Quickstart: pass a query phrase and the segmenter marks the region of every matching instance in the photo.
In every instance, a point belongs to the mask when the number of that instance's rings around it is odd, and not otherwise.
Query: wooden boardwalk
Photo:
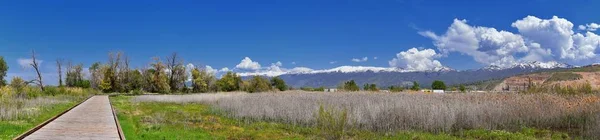
[[[65,140],[69,139],[88,140],[109,140],[120,139],[118,130],[109,100],[108,96],[94,96],[55,120],[46,125],[25,138],[27,140]]]

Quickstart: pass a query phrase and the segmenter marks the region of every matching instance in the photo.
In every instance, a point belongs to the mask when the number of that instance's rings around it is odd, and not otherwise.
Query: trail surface
[[[89,140],[107,140],[120,139],[117,126],[112,111],[108,96],[94,96],[61,116],[25,138],[27,140],[64,140],[68,139]]]

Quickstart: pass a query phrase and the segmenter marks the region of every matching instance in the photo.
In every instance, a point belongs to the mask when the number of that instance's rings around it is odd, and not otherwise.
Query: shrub
[[[401,92],[405,89],[403,87],[399,86],[391,86],[388,88],[390,91],[391,92]]]
[[[220,92],[221,91],[227,91],[225,92],[233,91],[237,91],[240,89],[240,85],[242,82],[241,77],[240,77],[236,74],[232,72],[227,72],[221,79],[217,80],[216,84]]]
[[[348,114],[346,109],[343,109],[341,112],[334,109],[330,107],[330,108],[326,109],[321,105],[316,115],[316,122],[317,128],[319,131],[319,135],[324,138],[327,139],[344,139],[343,137],[347,131],[346,128],[347,128],[348,118]]]
[[[415,81],[413,81],[413,85],[410,89],[414,91],[416,91],[420,90],[420,85]]]
[[[278,76],[277,77],[273,77],[271,80],[271,86],[272,86],[280,90],[280,91],[284,91],[288,89],[287,85],[286,85],[285,81]]]

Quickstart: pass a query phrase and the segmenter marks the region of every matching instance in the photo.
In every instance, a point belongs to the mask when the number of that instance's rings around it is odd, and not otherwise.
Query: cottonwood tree
[[[102,74],[101,70],[102,64],[99,62],[95,62],[90,66],[88,70],[91,75],[90,76],[90,83],[91,87],[95,89],[99,89],[99,86],[102,81]]]
[[[0,56],[0,87],[5,86],[6,84],[5,78],[7,73],[8,68],[9,68],[7,64],[6,63],[6,62],[2,56]]]
[[[63,86],[62,75],[62,65],[64,60],[63,60],[59,58],[60,59],[56,59],[56,62],[58,74],[58,79],[59,87],[62,87]]]
[[[216,89],[214,87],[216,80],[215,76],[214,74],[209,72],[205,69],[198,68],[194,68],[193,70],[192,68],[192,91],[195,92],[202,92],[215,91]]]
[[[154,91],[152,92],[165,93],[169,93],[171,88],[168,82],[168,79],[167,74],[165,74],[166,67],[165,66],[160,60],[160,58],[156,57],[154,58],[155,62],[152,64],[151,65],[154,70],[152,77],[152,84]]]
[[[171,55],[166,57],[166,62],[167,71],[170,73],[167,75],[169,80],[168,82],[171,89],[171,91],[175,92],[180,90],[181,89],[185,86],[185,81],[187,77],[185,70],[185,66],[183,64],[183,60],[176,54],[178,53],[172,53]]]
[[[435,80],[432,84],[432,89],[437,90],[445,90],[446,88],[446,86],[444,82],[443,81]]]
[[[36,59],[35,55],[35,51],[33,49],[32,52],[32,63],[30,64],[35,70],[37,74],[37,79],[33,81],[37,82],[36,84],[39,86],[42,91],[45,91],[45,88],[44,88],[42,76],[39,68],[39,64]]]
[[[219,91],[228,91],[226,92],[232,91],[236,91],[240,89],[240,84],[242,84],[242,80],[240,76],[239,76],[235,73],[231,72],[227,72],[221,79],[217,80],[216,84],[219,89]]]
[[[271,88],[270,84],[268,80],[259,76],[253,76],[253,78],[248,81],[248,87],[246,87],[247,92],[252,93],[259,92],[263,92],[271,90]]]

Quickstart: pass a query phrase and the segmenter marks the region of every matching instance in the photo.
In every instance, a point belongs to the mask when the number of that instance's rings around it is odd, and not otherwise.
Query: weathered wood
[[[94,96],[71,110],[25,138],[27,140],[51,140],[80,139],[100,139],[105,140],[116,139],[120,139],[117,127],[108,96]]]

